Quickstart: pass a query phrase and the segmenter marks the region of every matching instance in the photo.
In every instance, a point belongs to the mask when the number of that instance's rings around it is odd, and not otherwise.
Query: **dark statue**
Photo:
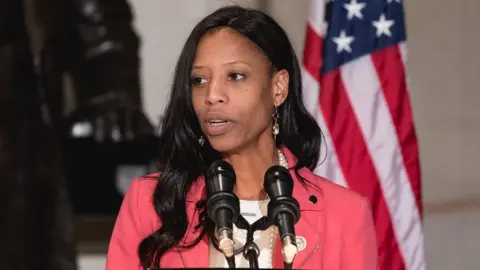
[[[143,113],[139,77],[139,40],[133,28],[131,8],[125,0],[32,0],[27,3],[20,0],[0,0],[0,270],[72,270],[77,269],[76,261],[77,257],[73,212],[63,165],[66,142],[77,137],[120,142],[133,141],[152,134],[153,128]],[[33,53],[31,31],[26,22],[29,12],[33,14],[35,25],[42,34],[38,53]],[[75,107],[71,113],[65,114],[65,94],[67,87],[74,93]]]

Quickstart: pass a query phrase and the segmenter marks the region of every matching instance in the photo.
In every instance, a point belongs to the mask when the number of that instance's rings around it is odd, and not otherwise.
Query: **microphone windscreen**
[[[264,179],[264,189],[272,199],[285,196],[290,197],[293,195],[293,180],[290,174],[289,170],[282,166],[276,165],[271,167],[266,171]]]
[[[213,194],[219,192],[227,192],[232,193],[236,178],[233,167],[227,162],[223,160],[217,160],[210,165],[207,171],[206,176],[206,180],[207,190],[209,194]]]

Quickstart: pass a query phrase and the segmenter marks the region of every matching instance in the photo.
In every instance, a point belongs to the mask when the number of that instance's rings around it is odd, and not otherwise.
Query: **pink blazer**
[[[309,169],[301,169],[300,175],[316,184],[320,189],[303,188],[293,171],[290,172],[295,182],[293,195],[300,203],[301,217],[295,228],[297,237],[304,239],[305,244],[303,249],[298,252],[293,265],[293,269],[358,270],[376,270],[378,257],[375,230],[369,203],[366,199],[348,189],[344,188],[314,174]],[[126,194],[117,218],[110,241],[106,266],[106,270],[129,270],[140,269],[137,248],[142,239],[160,227],[161,223],[155,213],[152,204],[152,196],[156,183],[156,179],[144,178],[139,178],[134,180],[129,190]],[[172,249],[163,256],[160,262],[162,268],[174,268],[209,267],[209,244],[206,236],[204,241],[200,241],[198,245],[188,250]],[[199,216],[195,213],[195,203],[204,196],[206,192],[203,179],[199,179],[192,187],[187,196],[187,215],[193,224],[188,229],[184,240],[189,241],[195,239],[201,232],[194,229]],[[283,261],[280,243],[278,239],[274,253],[274,268],[283,268]],[[290,167],[295,164],[295,158],[288,149],[282,148]]]

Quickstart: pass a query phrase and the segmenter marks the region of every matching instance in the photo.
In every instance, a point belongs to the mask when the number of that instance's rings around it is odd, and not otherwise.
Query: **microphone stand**
[[[243,257],[249,261],[250,269],[259,269],[258,258],[260,254],[260,249],[254,241],[253,233],[258,230],[263,231],[268,228],[269,224],[267,217],[263,217],[258,220],[251,225],[240,215],[235,224],[239,228],[247,230],[247,236],[246,242],[243,249]]]
[[[259,269],[258,262],[258,258],[259,254],[253,249],[249,248],[245,255],[247,256],[249,261],[250,267],[252,269]]]
[[[235,256],[228,257],[226,256],[224,257],[226,258],[229,268],[233,268],[232,269],[236,268],[235,263]]]
[[[291,263],[284,262],[284,269],[292,269],[293,265],[293,262]]]
[[[248,260],[251,269],[259,269],[258,259],[260,252],[260,251],[258,247],[253,241],[253,236],[251,239],[247,239],[247,242],[245,246],[243,254],[244,258]]]

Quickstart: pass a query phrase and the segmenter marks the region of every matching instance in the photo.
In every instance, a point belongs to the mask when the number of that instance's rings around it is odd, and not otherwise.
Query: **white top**
[[[260,252],[258,259],[259,268],[272,268],[272,255],[277,232],[278,232],[276,226],[272,226],[264,231],[254,231],[254,242],[258,245]],[[262,217],[267,215],[267,207],[269,200],[254,201],[244,200],[240,200],[240,213],[250,225]],[[219,252],[211,243],[209,255],[210,257],[210,267],[223,268],[228,268],[228,264],[223,253]],[[241,249],[244,245],[246,241],[247,231],[243,229],[239,229],[233,224],[233,230],[235,245],[235,250]],[[249,268],[250,266],[248,260],[244,258],[242,251],[241,253],[235,255],[236,268]]]

